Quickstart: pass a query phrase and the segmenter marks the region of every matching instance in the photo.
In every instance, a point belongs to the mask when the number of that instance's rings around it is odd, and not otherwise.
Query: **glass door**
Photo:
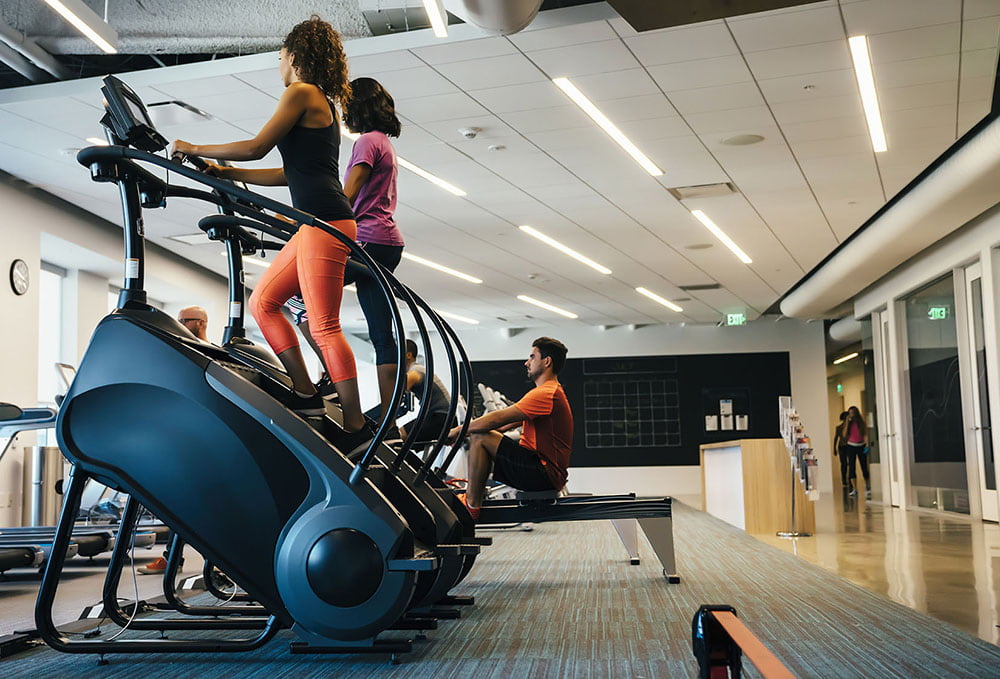
[[[983,519],[991,521],[1000,521],[1000,503],[997,490],[997,476],[991,428],[989,390],[989,378],[986,354],[986,334],[984,329],[982,269],[980,263],[966,268],[966,287],[968,311],[968,338],[970,345],[971,363],[975,370],[974,379],[970,380],[972,389],[972,429],[975,455],[979,471],[980,491],[982,497]]]
[[[966,514],[970,514],[970,492],[966,462],[966,441],[959,367],[958,327],[955,316],[955,283],[953,275],[949,274],[905,297],[906,347],[906,374],[910,408],[910,436],[908,448],[910,501],[917,506]]]

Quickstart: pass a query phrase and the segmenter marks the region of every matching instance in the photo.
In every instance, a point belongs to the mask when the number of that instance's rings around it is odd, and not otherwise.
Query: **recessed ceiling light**
[[[403,251],[403,258],[458,278],[477,284],[481,284],[483,280],[478,278],[432,261]]]
[[[727,145],[738,146],[750,145],[758,143],[766,139],[762,135],[754,134],[738,134],[722,139],[720,143]]]
[[[745,264],[751,264],[752,260],[724,231],[720,228],[701,210],[691,210],[693,216],[694,216]]]
[[[883,152],[887,150],[887,145],[878,103],[867,40],[866,36],[860,35],[849,38],[849,44],[853,62],[872,143],[875,152]]]
[[[571,319],[577,319],[578,315],[561,308],[525,295],[518,295],[517,299],[534,305]]]
[[[682,307],[662,297],[643,287],[637,287],[635,290],[648,298],[678,313],[683,311]]]
[[[710,243],[698,243],[684,246],[685,249],[692,250],[702,250],[711,248],[714,245]]]
[[[652,176],[661,176],[664,172],[657,166],[644,154],[638,148],[630,139],[574,85],[565,77],[553,78],[553,82],[561,89],[617,143]]]
[[[613,273],[610,269],[592,260],[554,239],[527,225],[521,225],[519,229],[539,240],[605,275]]]
[[[466,323],[476,325],[480,323],[479,321],[474,319],[450,312],[439,310],[435,310],[437,314],[446,318],[460,321]]]

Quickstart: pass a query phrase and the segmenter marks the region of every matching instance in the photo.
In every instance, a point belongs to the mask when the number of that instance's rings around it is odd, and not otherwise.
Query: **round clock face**
[[[10,270],[10,284],[12,289],[16,295],[22,295],[27,292],[29,285],[29,270],[28,266],[24,260],[18,259],[12,263]]]

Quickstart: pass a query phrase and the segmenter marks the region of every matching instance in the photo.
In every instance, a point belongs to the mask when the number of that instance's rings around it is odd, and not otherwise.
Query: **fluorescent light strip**
[[[79,0],[43,0],[49,6],[104,52],[108,54],[114,54],[118,52],[117,47],[111,43],[117,41],[117,33],[93,11]]]
[[[397,161],[398,165],[407,169],[430,182],[456,196],[463,197],[467,195],[465,191],[434,175],[426,171],[401,157],[397,156]]]
[[[480,322],[477,320],[453,313],[439,310],[435,310],[437,314],[443,317],[467,323],[469,324],[478,325]]]
[[[476,284],[480,284],[484,281],[480,279],[421,257],[405,252],[402,255],[403,258],[456,277]]]
[[[674,311],[679,313],[683,311],[682,307],[662,297],[643,287],[638,287],[634,289],[641,294],[658,303]]]
[[[861,35],[849,38],[849,44],[857,80],[873,147],[875,152],[883,152],[888,149],[880,113],[866,35]]]
[[[397,155],[397,164],[407,169],[421,177],[456,196],[463,197],[467,195],[465,191],[430,173]],[[351,139],[356,140],[360,135],[349,131],[345,127],[341,127],[341,135]]]
[[[692,210],[691,213],[714,235],[745,264],[752,264],[752,259],[724,232],[701,210]]]
[[[554,83],[561,89],[610,136],[628,153],[652,176],[661,176],[664,172],[658,167],[629,140],[592,102],[565,77],[553,78]]]
[[[517,299],[534,305],[572,319],[577,319],[578,315],[560,308],[525,295],[518,295]]]
[[[606,267],[592,260],[554,239],[527,225],[521,225],[519,229],[539,240],[605,275],[609,275],[613,272]]]
[[[833,364],[836,365],[846,362],[859,356],[859,352],[855,352],[844,356],[833,361]]]
[[[423,0],[423,4],[427,13],[429,19],[434,33],[436,37],[441,38],[447,37],[447,25],[444,19],[438,0]]]
[[[108,140],[95,137],[87,137],[86,141],[93,145],[101,146],[105,146],[109,145]]]

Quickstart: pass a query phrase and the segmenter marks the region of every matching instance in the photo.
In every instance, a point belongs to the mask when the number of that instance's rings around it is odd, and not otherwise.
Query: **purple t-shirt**
[[[354,165],[361,163],[371,166],[369,178],[362,187],[354,203],[353,208],[357,225],[357,241],[384,245],[403,246],[404,242],[393,216],[396,209],[397,195],[397,167],[395,151],[387,136],[379,131],[371,131],[361,135],[354,143],[350,160],[345,171],[345,181]]]

